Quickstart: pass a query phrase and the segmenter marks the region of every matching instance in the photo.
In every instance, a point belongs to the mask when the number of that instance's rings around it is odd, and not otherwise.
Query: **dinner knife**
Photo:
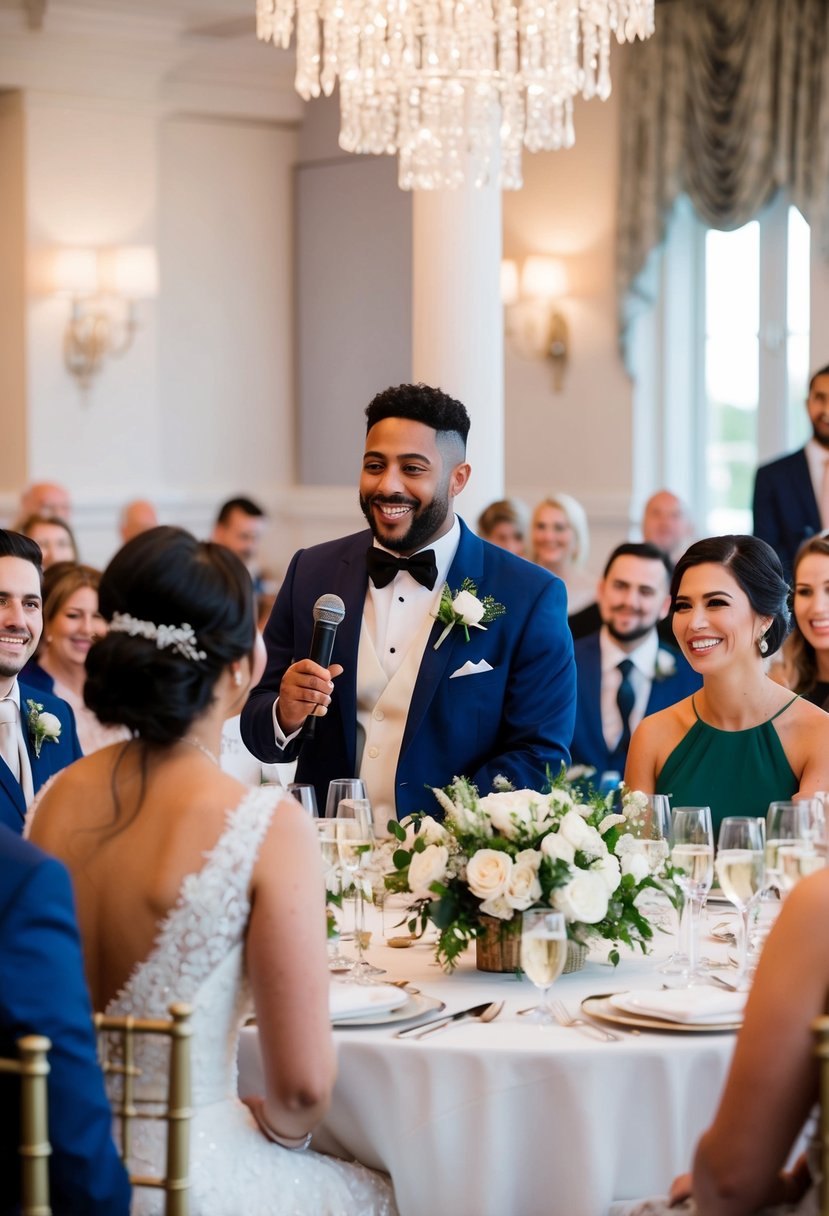
[[[428,1026],[436,1026],[441,1023],[445,1024],[465,1018],[479,1016],[491,1005],[492,1001],[486,1001],[479,1005],[458,1011],[450,1015],[443,1015],[401,1030],[396,1033],[394,1037],[401,1038],[420,1032]]]

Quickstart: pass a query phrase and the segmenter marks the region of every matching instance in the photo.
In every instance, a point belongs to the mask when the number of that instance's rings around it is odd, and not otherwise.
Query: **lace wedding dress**
[[[361,1166],[309,1152],[291,1152],[266,1140],[246,1107],[237,1098],[237,1047],[240,1027],[253,1008],[244,966],[244,938],[250,910],[247,892],[254,863],[279,797],[277,790],[253,788],[228,815],[225,828],[201,870],[184,878],[178,901],[161,926],[152,951],[105,1011],[112,1015],[165,1016],[173,999],[193,1005],[192,1030],[193,1119],[191,1125],[191,1214],[197,1216],[395,1216],[396,1208],[389,1180]],[[134,1125],[132,1171],[158,1175],[163,1161],[165,1125],[140,1120]],[[166,1085],[166,1039],[144,1038],[138,1063],[142,1069],[139,1096],[157,1100]],[[164,1206],[161,1192],[135,1190],[132,1216],[160,1216]]]

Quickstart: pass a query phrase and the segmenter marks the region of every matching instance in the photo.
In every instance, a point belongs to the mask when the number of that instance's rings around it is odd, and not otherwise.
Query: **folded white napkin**
[[[685,989],[675,989],[618,993],[609,997],[610,1004],[620,1011],[687,1024],[699,1024],[741,1021],[747,993],[733,993],[715,988],[702,986]]]
[[[407,991],[388,985],[361,985],[354,983],[332,982],[329,992],[329,1004],[331,1021],[335,1021],[377,1013],[388,1012],[405,1004],[408,999]]]

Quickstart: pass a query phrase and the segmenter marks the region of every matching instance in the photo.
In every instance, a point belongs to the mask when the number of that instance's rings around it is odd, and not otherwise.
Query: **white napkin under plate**
[[[686,989],[675,989],[618,993],[609,996],[609,1002],[616,1010],[641,1016],[654,1017],[678,1023],[697,1024],[741,1021],[747,993],[733,993],[705,986]]]
[[[388,1012],[402,1006],[409,998],[409,994],[404,990],[388,985],[361,985],[354,983],[333,982],[330,987],[329,994],[330,1019],[336,1021],[378,1013]]]

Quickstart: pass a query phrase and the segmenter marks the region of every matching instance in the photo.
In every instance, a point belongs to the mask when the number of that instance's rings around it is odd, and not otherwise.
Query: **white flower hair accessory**
[[[152,622],[138,619],[127,613],[115,612],[113,616],[109,628],[111,632],[121,632],[155,641],[158,650],[171,648],[190,661],[200,661],[207,658],[206,652],[198,649],[196,636],[192,626],[186,623],[176,626],[164,624],[158,625]]]

